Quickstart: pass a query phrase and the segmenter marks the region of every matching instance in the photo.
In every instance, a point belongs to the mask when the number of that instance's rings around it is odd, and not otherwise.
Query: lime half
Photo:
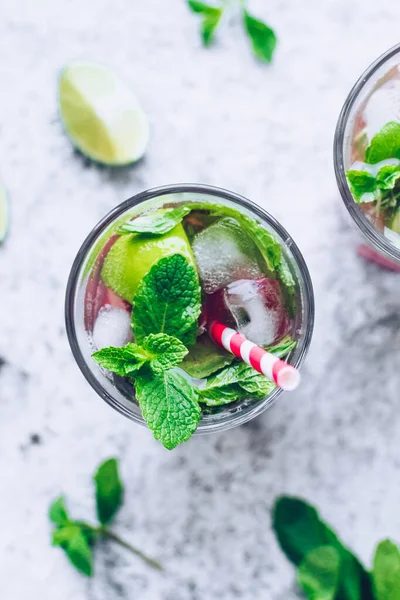
[[[161,236],[157,237],[124,234],[113,244],[105,259],[101,274],[103,282],[121,297],[131,303],[143,278],[150,270],[152,266],[162,258],[177,253],[186,257],[190,263],[194,265],[194,260],[190,245],[183,227],[180,223],[171,231]]]
[[[143,156],[149,139],[149,126],[147,118],[136,96],[114,73],[104,66],[85,62],[77,62],[66,67],[62,72],[59,83],[59,108],[64,127],[73,144],[84,154],[93,160],[111,166],[122,166],[135,162]]]
[[[0,243],[2,243],[5,239],[8,231],[9,215],[7,195],[5,189],[0,182]]]

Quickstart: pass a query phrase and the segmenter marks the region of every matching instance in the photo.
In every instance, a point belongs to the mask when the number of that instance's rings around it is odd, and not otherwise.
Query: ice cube
[[[223,218],[196,235],[193,242],[193,248],[201,280],[206,293],[211,294],[240,278],[255,279],[263,276],[258,259],[258,251],[251,239],[233,218]]]
[[[364,113],[364,117],[367,127],[367,133],[369,140],[385,126],[390,121],[400,122],[400,80],[394,80],[387,83],[372,94],[367,103]]]
[[[254,343],[261,346],[267,346],[282,338],[289,330],[290,322],[285,308],[283,296],[278,281],[266,278],[254,280],[239,280],[227,286],[225,290],[217,292],[211,296],[208,305],[209,319],[215,319],[228,326],[232,326]]]
[[[101,308],[95,322],[92,336],[95,347],[99,350],[108,346],[122,347],[133,339],[131,324],[131,315],[123,308],[106,305]]]

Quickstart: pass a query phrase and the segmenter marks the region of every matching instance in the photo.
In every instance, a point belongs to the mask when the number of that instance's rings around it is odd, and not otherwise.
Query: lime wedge
[[[0,183],[0,243],[2,243],[5,239],[8,231],[9,215],[7,195],[4,188]]]
[[[61,117],[65,130],[74,145],[84,154],[93,160],[111,166],[124,166],[132,163],[143,157],[149,138],[149,126],[147,118],[135,95],[114,73],[104,66],[83,62],[77,62],[66,67],[62,72],[59,83],[59,105]]]
[[[183,227],[179,224],[169,232],[156,238],[149,236],[130,234],[121,236],[112,246],[104,262],[101,275],[103,282],[121,297],[131,304],[141,281],[154,264],[163,257],[178,253],[184,256],[195,266],[194,260],[190,245]]]

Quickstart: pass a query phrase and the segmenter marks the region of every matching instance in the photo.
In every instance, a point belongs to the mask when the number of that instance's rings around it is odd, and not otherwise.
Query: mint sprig
[[[233,357],[219,349],[215,353],[215,347],[207,338],[205,343],[198,340],[192,358],[186,364],[184,359],[188,354],[187,345],[196,340],[198,318],[201,310],[199,281],[196,271],[184,256],[176,254],[159,260],[142,280],[135,297],[132,315],[133,328],[137,343],[130,343],[121,348],[108,347],[91,355],[103,367],[119,375],[127,377],[133,382],[142,414],[155,438],[161,441],[166,448],[171,450],[181,443],[188,440],[196,430],[201,416],[201,403],[212,407],[247,398],[263,399],[275,388],[274,384],[245,363],[232,363]],[[201,389],[191,383],[174,368],[179,366],[195,377],[205,377],[225,366],[208,379],[205,386]],[[275,347],[277,355],[284,356],[296,345],[288,336]],[[201,366],[196,370],[196,357],[201,357]]]
[[[132,314],[132,320],[135,338],[139,344],[148,334],[165,333],[178,339],[186,345],[193,344],[196,339],[198,318],[201,310],[201,294],[198,276],[194,266],[190,264],[186,258],[178,253],[159,260],[144,277],[134,298],[134,306]]]
[[[118,470],[118,461],[114,458],[110,458],[100,465],[94,477],[96,488],[96,500],[97,512],[100,524],[94,525],[84,521],[71,519],[65,504],[65,500],[62,495],[52,503],[49,509],[49,519],[55,526],[52,533],[52,544],[62,548],[73,566],[86,576],[90,577],[94,574],[93,557],[93,552],[95,544],[103,539],[110,539],[139,557],[150,566],[159,570],[163,570],[161,564],[146,555],[140,550],[133,546],[107,527],[114,517],[122,504],[123,498],[123,487]]]
[[[262,21],[249,13],[246,6],[246,0],[238,0],[237,4],[240,8],[244,30],[251,43],[252,50],[256,57],[263,62],[271,63],[277,43],[277,39],[274,30]],[[217,6],[195,0],[187,0],[188,7],[195,13],[202,16],[201,33],[204,46],[209,46],[213,40],[216,30],[220,23],[226,9],[230,3],[226,2]]]
[[[160,209],[138,217],[133,220],[129,220],[119,227],[117,232],[121,234],[130,234],[134,233],[151,235],[156,236],[164,235],[176,227],[190,211],[191,209],[183,206],[183,207]]]
[[[351,170],[346,173],[349,186],[355,201],[359,203],[368,203],[376,201],[379,205],[379,209],[391,209],[395,212],[400,206],[400,164],[386,165],[380,168],[376,176],[375,176],[367,170]]]
[[[331,528],[321,519],[315,508],[300,499],[285,496],[278,498],[273,511],[273,527],[281,548],[289,560],[302,570],[302,579],[304,583],[304,571],[308,572],[306,578],[309,584],[312,575],[322,586],[321,571],[321,563],[320,548],[328,546],[338,553],[340,564],[339,580],[334,598],[342,600],[373,600],[374,596],[371,576],[349,549],[345,547]],[[330,576],[332,582],[334,578],[333,552],[329,551],[331,555]],[[309,594],[310,599],[323,598],[314,594],[317,585],[313,583],[314,592]]]
[[[122,348],[105,348],[93,354],[93,358],[105,368],[120,375],[127,376],[133,380],[136,392],[136,397],[141,408],[142,414],[155,438],[161,441],[167,449],[173,449],[179,444],[188,440],[197,428],[200,418],[201,410],[198,401],[198,390],[181,375],[172,369],[181,364],[188,352],[186,345],[195,342],[197,331],[197,323],[201,308],[199,280],[196,271],[186,258],[178,253],[159,260],[144,277],[135,296],[132,317],[133,328],[137,344],[128,344]]]

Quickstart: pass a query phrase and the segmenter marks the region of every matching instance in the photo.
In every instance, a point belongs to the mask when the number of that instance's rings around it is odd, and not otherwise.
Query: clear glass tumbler
[[[300,367],[304,360],[311,340],[314,321],[314,300],[311,279],[305,262],[299,250],[291,237],[279,223],[265,211],[250,201],[234,193],[221,189],[203,185],[182,184],[162,187],[139,193],[116,207],[95,226],[81,246],[72,267],[67,286],[65,308],[67,334],[73,354],[80,369],[92,388],[112,407],[139,424],[146,425],[142,417],[140,409],[134,398],[125,391],[121,385],[116,386],[114,376],[100,368],[92,359],[93,345],[85,327],[84,318],[84,300],[90,267],[109,238],[113,235],[120,224],[135,215],[151,208],[165,204],[184,202],[186,206],[193,202],[219,203],[235,209],[261,222],[265,229],[273,233],[280,245],[297,285],[296,315],[293,330],[297,345],[287,359],[293,366]],[[196,434],[225,430],[243,424],[261,413],[273,403],[283,391],[277,387],[269,396],[262,400],[239,401],[231,405],[226,405],[203,415]]]
[[[400,270],[400,248],[385,235],[382,226],[355,202],[348,184],[346,173],[356,161],[361,160],[367,139],[363,140],[362,128],[367,125],[364,121],[363,114],[371,98],[372,94],[383,87],[388,88],[395,82],[396,86],[400,84],[400,43],[380,57],[363,73],[349,93],[340,114],[336,129],[334,141],[334,164],[337,184],[345,205],[352,219],[367,240],[367,246],[360,246],[360,254],[396,271]],[[386,105],[382,107],[381,114],[377,114],[374,120],[378,122],[382,119],[381,127],[385,122],[385,109],[390,111],[390,107]],[[400,113],[400,99],[396,98],[399,102],[398,112]]]

